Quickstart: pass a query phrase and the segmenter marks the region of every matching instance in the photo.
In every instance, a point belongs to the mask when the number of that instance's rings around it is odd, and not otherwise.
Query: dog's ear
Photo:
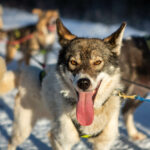
[[[116,31],[109,36],[103,40],[105,42],[110,44],[111,46],[112,44],[112,52],[116,54],[118,57],[120,55],[120,51],[122,43],[123,36],[126,25],[126,24],[127,23],[123,22],[117,31]]]
[[[32,13],[38,15],[38,17],[41,17],[43,13],[43,11],[41,9],[35,8],[32,10]]]
[[[71,33],[63,24],[60,19],[57,19],[56,23],[57,27],[57,31],[59,38],[59,43],[62,44],[60,45],[64,47],[70,43],[70,41],[76,38],[76,36]]]
[[[59,11],[56,9],[52,10],[49,10],[46,12],[48,17],[49,16],[50,16],[58,18],[59,16]]]

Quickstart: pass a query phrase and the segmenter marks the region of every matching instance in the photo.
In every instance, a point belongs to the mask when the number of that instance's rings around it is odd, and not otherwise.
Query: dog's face
[[[124,22],[121,26],[117,31],[110,36],[102,40],[103,39],[85,38],[79,38],[74,35],[64,27],[60,20],[57,20],[57,29],[59,37],[59,41],[62,46],[62,50],[60,52],[59,58],[58,65],[63,65],[65,70],[66,74],[71,81],[78,94],[79,97],[77,111],[77,117],[79,122],[83,125],[88,125],[91,123],[93,115],[91,114],[93,107],[92,109],[92,104],[99,88],[103,79],[115,74],[117,72],[119,72],[119,66],[118,62],[119,58],[121,44],[124,30],[126,24]],[[88,113],[88,112],[90,112],[88,118],[86,117]],[[91,103],[91,104],[87,104],[87,103]],[[89,119],[90,117],[91,115],[91,119]]]
[[[80,91],[84,91],[86,92],[95,90],[99,85],[102,79],[106,76],[110,76],[115,73],[119,66],[118,61],[119,57],[122,38],[125,26],[124,22],[122,25],[115,33],[108,37],[103,40],[99,39],[85,38],[79,38],[69,32],[63,25],[59,20],[57,24],[58,30],[59,40],[63,48],[60,54],[59,59],[59,64],[63,63],[66,68],[66,70],[70,79],[73,83],[76,90],[80,92]]]
[[[66,49],[67,53],[65,55],[65,60],[67,69],[67,73],[73,84],[78,93],[79,92],[86,91],[84,92],[94,91],[99,85],[102,79],[107,75],[113,73],[114,70],[115,72],[115,68],[118,67],[116,61],[115,63],[113,59],[115,59],[107,46],[101,40],[97,39],[80,39],[76,38],[78,39],[74,39]],[[109,62],[110,59],[113,62]]]
[[[40,9],[33,9],[32,12],[33,14],[37,14],[39,18],[39,20],[37,24],[37,29],[44,33],[51,32],[55,32],[56,30],[56,20],[59,16],[59,14],[57,10],[52,10],[44,11]]]

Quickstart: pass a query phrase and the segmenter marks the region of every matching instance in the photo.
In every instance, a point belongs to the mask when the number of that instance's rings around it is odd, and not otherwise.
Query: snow
[[[135,120],[137,128],[142,132],[148,136],[145,140],[135,142],[128,138],[124,124],[122,120],[122,116],[120,114],[119,125],[120,135],[114,146],[111,150],[150,150],[150,121],[149,117],[150,111],[150,103],[144,102],[136,111],[135,116]],[[0,150],[6,150],[7,148],[8,141],[10,137],[12,129],[13,114],[14,98],[17,90],[13,90],[13,91],[4,96],[0,96]],[[115,24],[111,26],[106,25],[102,23],[98,23],[86,22],[75,20],[67,19],[63,18],[64,24],[75,34],[79,36],[86,37],[97,37],[101,38],[105,37],[110,34],[119,27],[119,24]],[[35,150],[47,150],[52,149],[49,142],[47,137],[47,133],[50,129],[51,125],[48,120],[41,120],[35,126],[32,133],[28,139],[24,143],[19,146],[18,150],[28,150],[26,149]],[[4,29],[8,29],[23,26],[37,22],[37,16],[31,14],[17,9],[4,8]],[[125,33],[125,37],[129,37],[131,35],[138,35],[140,36],[148,34],[146,33],[127,26]],[[81,142],[74,147],[73,150],[91,150],[91,145],[85,140],[81,140]],[[53,52],[49,56],[49,63],[56,63],[57,56],[59,47],[58,43],[55,43]],[[0,55],[5,56],[5,43],[0,42]],[[16,68],[17,64],[15,60],[9,65],[9,69]],[[42,56],[38,54],[37,58],[42,62]],[[18,59],[22,54],[18,54],[15,59]],[[32,61],[32,65],[39,65],[35,63],[37,62]]]

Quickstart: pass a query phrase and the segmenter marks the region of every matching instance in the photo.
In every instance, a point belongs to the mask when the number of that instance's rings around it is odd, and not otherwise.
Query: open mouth
[[[47,25],[47,27],[48,31],[52,32],[56,31],[56,25],[52,24],[53,25]]]
[[[92,124],[92,123],[94,119],[94,105],[93,107],[94,101],[96,96],[101,83],[101,81],[98,86],[95,90],[87,92],[78,92],[78,102],[76,108],[76,116],[79,124],[83,126],[87,126],[91,124]]]

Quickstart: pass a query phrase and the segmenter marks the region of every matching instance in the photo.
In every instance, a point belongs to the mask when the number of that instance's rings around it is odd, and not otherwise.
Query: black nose
[[[90,84],[90,80],[87,78],[81,78],[83,79],[79,79],[77,83],[78,87],[83,90],[87,90],[89,88]]]

